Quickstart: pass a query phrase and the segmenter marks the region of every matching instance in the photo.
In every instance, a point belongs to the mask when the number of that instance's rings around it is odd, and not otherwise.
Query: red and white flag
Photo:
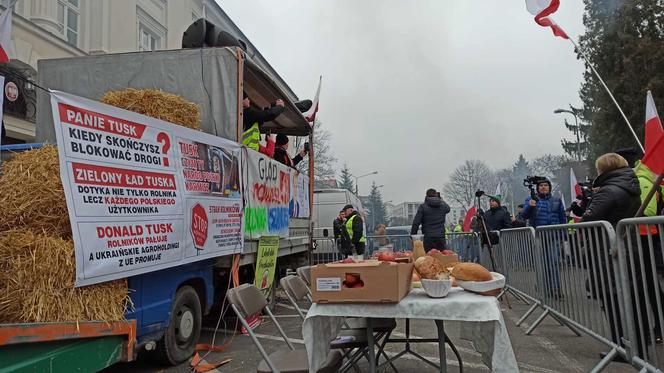
[[[466,232],[471,232],[471,225],[473,216],[477,213],[477,209],[473,206],[471,206],[467,211],[464,220],[463,227],[463,231]]]
[[[12,46],[11,37],[12,15],[12,8],[7,8],[0,16],[0,63],[8,63],[10,60],[15,58],[15,54]]]
[[[311,107],[308,111],[304,112],[303,115],[310,123],[314,123],[316,114],[318,112],[319,106],[319,98],[321,87],[322,80],[322,76],[320,76],[319,80],[319,84]]]
[[[577,201],[579,200],[578,196],[582,195],[581,187],[580,186],[575,175],[573,168],[570,168],[570,181],[571,195],[572,201]],[[575,222],[578,222],[580,217],[578,217],[572,213],[571,214],[573,217]]]
[[[650,92],[650,90],[647,95],[645,133],[645,151],[641,163],[647,166],[652,171],[657,174],[664,173],[664,131],[662,127],[661,121],[658,115],[654,101]]]
[[[562,29],[550,16],[552,14],[557,11],[560,4],[560,0],[526,0],[526,6],[528,11],[535,16],[534,21],[542,27],[551,27],[554,35],[566,39],[570,39]]]

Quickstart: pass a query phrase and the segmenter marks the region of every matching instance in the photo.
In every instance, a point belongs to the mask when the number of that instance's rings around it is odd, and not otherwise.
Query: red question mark
[[[160,132],[157,136],[157,142],[161,144],[163,144],[162,147],[162,153],[166,155],[169,150],[171,145],[169,136],[164,132]],[[168,157],[164,157],[164,166],[169,167],[169,161]]]

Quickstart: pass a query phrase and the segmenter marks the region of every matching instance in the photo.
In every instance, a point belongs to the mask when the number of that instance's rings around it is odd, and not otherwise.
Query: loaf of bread
[[[491,273],[485,268],[481,265],[474,263],[458,263],[452,270],[452,275],[455,279],[463,281],[476,281],[480,282],[493,280]]]
[[[447,275],[447,270],[443,266],[441,262],[436,259],[430,256],[425,255],[417,259],[414,264],[415,268],[421,277],[425,279],[429,279],[433,280],[440,279],[444,279]]]

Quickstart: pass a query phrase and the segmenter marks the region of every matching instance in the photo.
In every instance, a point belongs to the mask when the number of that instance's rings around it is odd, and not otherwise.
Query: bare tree
[[[473,204],[476,190],[481,189],[489,193],[493,193],[497,182],[493,173],[487,165],[483,161],[477,160],[466,160],[463,164],[455,169],[450,176],[450,180],[444,184],[443,193],[446,199],[451,202],[465,208]],[[492,186],[494,190],[490,190]]]
[[[314,180],[325,180],[335,178],[336,174],[334,169],[334,165],[337,160],[333,154],[330,147],[331,133],[328,131],[321,128],[322,122],[316,119],[314,126]],[[301,172],[308,174],[309,166],[309,159],[307,156],[303,161],[298,164],[297,169]]]

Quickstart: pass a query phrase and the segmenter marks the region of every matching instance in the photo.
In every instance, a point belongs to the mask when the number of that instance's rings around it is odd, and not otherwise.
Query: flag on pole
[[[12,46],[11,37],[12,14],[13,12],[11,7],[5,10],[0,17],[0,63],[8,63],[10,60],[15,58],[15,54]]]
[[[494,194],[495,196],[499,196],[502,195],[501,190],[501,186],[500,181],[497,186]]]
[[[319,97],[321,88],[322,78],[322,74],[319,79],[319,83],[311,108],[307,111],[303,113],[303,115],[310,123],[314,123],[316,114],[318,112],[319,106]]]
[[[646,109],[645,140],[645,151],[641,163],[648,167],[653,172],[656,174],[664,173],[664,132],[662,128],[661,121],[658,115],[654,101],[649,90],[647,97]]]
[[[566,39],[570,39],[562,29],[550,16],[552,14],[557,11],[560,4],[560,0],[526,0],[526,6],[528,11],[535,16],[534,20],[539,25],[543,27],[551,27],[554,35]]]

